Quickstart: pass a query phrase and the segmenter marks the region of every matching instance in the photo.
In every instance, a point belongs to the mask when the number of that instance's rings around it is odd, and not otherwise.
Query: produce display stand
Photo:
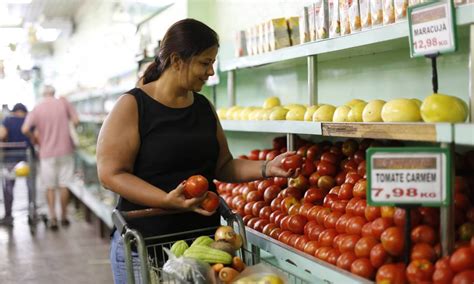
[[[298,45],[258,55],[222,60],[221,70],[227,72],[227,94],[229,107],[236,105],[236,80],[238,70],[243,69],[278,63],[284,61],[306,59],[307,63],[307,81],[308,85],[307,104],[318,104],[317,74],[318,70],[317,62],[349,57],[355,54],[370,54],[397,49],[407,45],[409,29],[406,21],[346,36]],[[474,146],[474,124],[470,123],[457,124],[443,123],[350,123],[283,121],[246,121],[222,120],[222,126],[225,131],[268,133],[286,133],[288,150],[295,150],[296,134],[305,134],[326,137],[340,137],[386,139],[391,139],[418,142],[429,142],[438,143],[439,147],[445,148],[452,152],[455,145]],[[303,271],[310,271],[312,275],[329,283],[352,283],[356,282],[365,283],[369,281],[308,255],[297,251],[293,248],[250,228],[246,227],[248,240],[254,251],[264,250],[284,262],[291,262],[299,269]],[[468,34],[470,61],[469,67],[470,97],[469,113],[470,121],[474,121],[474,4],[467,4],[456,8],[456,23],[458,27]],[[454,205],[446,207],[441,207],[440,218],[441,242],[444,256],[452,251],[454,240]]]

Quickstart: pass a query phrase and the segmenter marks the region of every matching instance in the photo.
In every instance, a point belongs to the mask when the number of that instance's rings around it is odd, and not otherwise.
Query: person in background
[[[19,103],[13,106],[13,108],[10,115],[5,117],[0,127],[0,141],[11,143],[24,143],[25,147],[2,147],[3,153],[3,158],[2,162],[4,167],[2,175],[3,177],[2,181],[4,201],[5,211],[5,216],[0,221],[0,225],[12,226],[13,224],[12,208],[14,195],[13,190],[15,183],[15,175],[12,173],[13,169],[18,162],[27,161],[27,151],[32,150],[33,149],[29,139],[22,133],[21,128],[24,122],[27,113],[27,109],[23,104]],[[31,178],[27,178],[28,191],[32,191],[32,182],[35,181]]]
[[[61,225],[68,226],[70,222],[67,217],[67,207],[69,199],[69,191],[67,187],[72,181],[74,170],[74,145],[70,135],[69,122],[72,121],[76,125],[79,123],[78,116],[72,105],[65,98],[55,98],[55,90],[52,86],[46,85],[43,91],[43,98],[27,116],[24,124],[22,128],[23,133],[29,137],[33,137],[34,133],[30,130],[33,126],[37,131],[37,135],[39,147],[40,175],[43,185],[46,189],[46,194],[49,212],[49,227],[53,230],[58,230],[58,221],[55,209],[56,190],[60,190],[61,210]]]
[[[217,191],[213,179],[229,182],[245,182],[273,176],[287,177],[295,174],[291,171],[285,171],[281,166],[281,160],[292,153],[288,152],[280,155],[271,161],[255,161],[234,159],[229,150],[225,135],[213,106],[204,96],[199,93],[208,78],[214,74],[213,66],[219,47],[218,34],[204,23],[191,19],[186,19],[177,22],[170,27],[164,37],[157,56],[135,88],[120,97],[103,124],[98,138],[97,149],[97,163],[99,179],[104,187],[120,195],[117,210],[126,211],[152,207],[168,210],[178,210],[184,212],[170,215],[133,220],[128,223],[145,237],[167,234],[220,225],[220,214],[203,210],[200,205],[206,196],[196,198],[186,199],[183,193],[186,179],[193,175],[202,174],[209,182],[209,191]],[[115,283],[126,283],[126,275],[123,242],[119,232],[116,229],[112,236],[110,257]],[[138,253],[132,252],[134,269],[139,271]],[[135,272],[135,277],[139,277],[139,272]]]

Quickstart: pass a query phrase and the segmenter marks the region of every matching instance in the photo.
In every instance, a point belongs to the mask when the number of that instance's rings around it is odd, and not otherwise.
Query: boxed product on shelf
[[[318,3],[320,4],[319,8],[317,12],[316,20],[317,20],[316,24],[317,28],[317,38],[320,39],[325,39],[329,37],[329,15],[328,0],[322,0]]]
[[[291,17],[287,18],[287,23],[288,29],[290,36],[290,43],[291,45],[295,45],[299,44],[300,40],[299,23],[299,17],[293,16],[295,17]]]
[[[299,20],[299,28],[300,40],[300,44],[305,43],[310,41],[309,26],[309,16],[308,12],[309,8],[304,6],[301,10]]]
[[[384,0],[382,1],[383,5],[383,24],[386,25],[391,24],[395,22],[395,21],[394,0]]]
[[[309,31],[310,41],[316,41],[317,39],[317,35],[316,16],[317,16],[316,9],[316,4],[314,3],[308,6],[308,13]]]
[[[269,52],[270,50],[269,38],[270,30],[270,25],[271,25],[270,21],[265,21],[264,26],[263,42],[264,46],[264,52]]]
[[[347,35],[351,33],[350,24],[349,9],[350,1],[352,2],[352,0],[343,0],[339,0],[339,7],[340,27],[340,34],[343,35]]]
[[[359,0],[359,5],[361,21],[361,28],[362,30],[366,30],[371,28],[372,24],[370,9],[370,1],[368,0]]]
[[[235,43],[236,41],[235,52],[235,56],[238,57],[244,56],[248,55],[247,50],[247,44],[246,35],[246,31],[242,30],[237,32],[236,31],[236,36]]]
[[[276,18],[271,20],[270,21],[270,30],[269,39],[270,49],[271,51],[290,46],[290,40],[288,32],[287,23],[285,18]]]
[[[257,49],[259,54],[265,53],[264,52],[264,36],[265,24],[263,23],[261,23],[257,25],[257,29],[258,33],[257,36]]]
[[[349,17],[350,27],[351,33],[355,33],[361,30],[361,19],[360,14],[359,1],[357,0],[347,0],[348,5],[349,7],[348,11],[349,13]]]
[[[329,37],[332,38],[340,36],[340,27],[339,6],[339,1],[337,0],[328,0],[329,5],[329,22],[330,20],[329,27]]]
[[[372,26],[379,26],[383,24],[383,7],[382,0],[369,0],[370,3],[369,3],[371,19]]]
[[[258,27],[255,25],[251,27],[252,45],[252,51],[253,55],[257,55],[258,53]]]
[[[408,0],[394,0],[395,21],[398,22],[406,19],[407,13],[408,4]]]

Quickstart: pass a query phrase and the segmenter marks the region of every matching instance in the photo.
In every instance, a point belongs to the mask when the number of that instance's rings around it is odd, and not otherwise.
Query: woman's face
[[[185,88],[192,91],[197,92],[201,90],[203,86],[210,76],[214,75],[213,62],[214,64],[218,51],[218,47],[214,46],[205,50],[199,54],[192,57],[186,65],[183,72],[183,77],[186,78],[182,83]]]

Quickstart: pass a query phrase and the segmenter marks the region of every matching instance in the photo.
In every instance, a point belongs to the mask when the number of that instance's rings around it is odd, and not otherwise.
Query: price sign
[[[450,183],[451,177],[450,173],[451,163],[450,154],[448,149],[425,147],[403,147],[401,148],[369,148],[367,151],[367,199],[369,204],[377,206],[384,205],[394,205],[413,204],[427,206],[445,206],[450,204]]]
[[[433,2],[421,4],[408,8],[409,38],[411,57],[415,57],[451,52],[455,51],[457,47],[456,42],[456,34],[454,16],[453,3],[449,0],[445,2]]]

